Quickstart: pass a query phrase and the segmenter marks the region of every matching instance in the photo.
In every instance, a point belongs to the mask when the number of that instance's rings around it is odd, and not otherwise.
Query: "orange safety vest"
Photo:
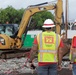
[[[57,52],[60,42],[60,36],[54,32],[50,31],[52,32],[47,32],[46,30],[45,32],[41,33],[37,36],[38,46],[39,51],[38,54],[38,62],[57,62],[58,61],[57,58]]]

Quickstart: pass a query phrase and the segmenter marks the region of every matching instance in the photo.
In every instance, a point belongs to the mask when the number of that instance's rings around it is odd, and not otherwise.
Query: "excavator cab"
[[[18,25],[16,24],[0,24],[0,42],[1,48],[0,49],[4,49],[6,47],[7,50],[7,45],[10,44],[11,41],[8,39],[11,39],[11,35],[12,37],[18,29]],[[8,50],[10,48],[9,46]],[[8,42],[9,42],[9,43],[8,44]]]

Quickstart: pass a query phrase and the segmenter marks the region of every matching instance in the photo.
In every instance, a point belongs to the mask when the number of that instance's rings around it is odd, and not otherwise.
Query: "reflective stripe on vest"
[[[39,52],[45,52],[56,53],[56,50],[39,50]]]
[[[57,51],[59,44],[60,40],[58,36],[58,34],[56,34],[56,43],[55,47],[56,45],[55,50],[42,50],[42,38],[42,32],[39,36],[39,46],[40,48],[38,49],[41,49],[41,50],[39,50],[40,55],[39,54],[40,58],[39,60],[37,61],[42,62],[44,61],[43,59],[43,54],[45,53],[47,53],[45,54],[50,53],[50,57],[53,57],[53,61],[52,60],[50,61],[45,61],[46,62],[57,62]],[[54,54],[54,58],[53,56]],[[47,57],[47,56],[46,55],[46,57]]]

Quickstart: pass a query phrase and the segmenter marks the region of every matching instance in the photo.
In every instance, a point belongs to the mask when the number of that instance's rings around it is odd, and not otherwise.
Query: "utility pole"
[[[65,9],[66,10],[65,13],[65,27],[66,39],[67,41],[67,35],[68,23],[68,0],[66,0],[66,4]]]

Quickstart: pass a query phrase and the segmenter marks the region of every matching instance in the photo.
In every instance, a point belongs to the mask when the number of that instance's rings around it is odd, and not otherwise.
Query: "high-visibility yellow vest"
[[[60,36],[54,32],[50,31],[52,32],[48,32],[46,31],[42,33],[41,33],[37,36],[38,46],[39,51],[38,54],[38,62],[57,62],[57,50],[59,46],[60,42]]]
[[[72,53],[72,51],[70,51],[69,59],[72,60],[73,60]],[[76,62],[76,59],[73,61]]]

